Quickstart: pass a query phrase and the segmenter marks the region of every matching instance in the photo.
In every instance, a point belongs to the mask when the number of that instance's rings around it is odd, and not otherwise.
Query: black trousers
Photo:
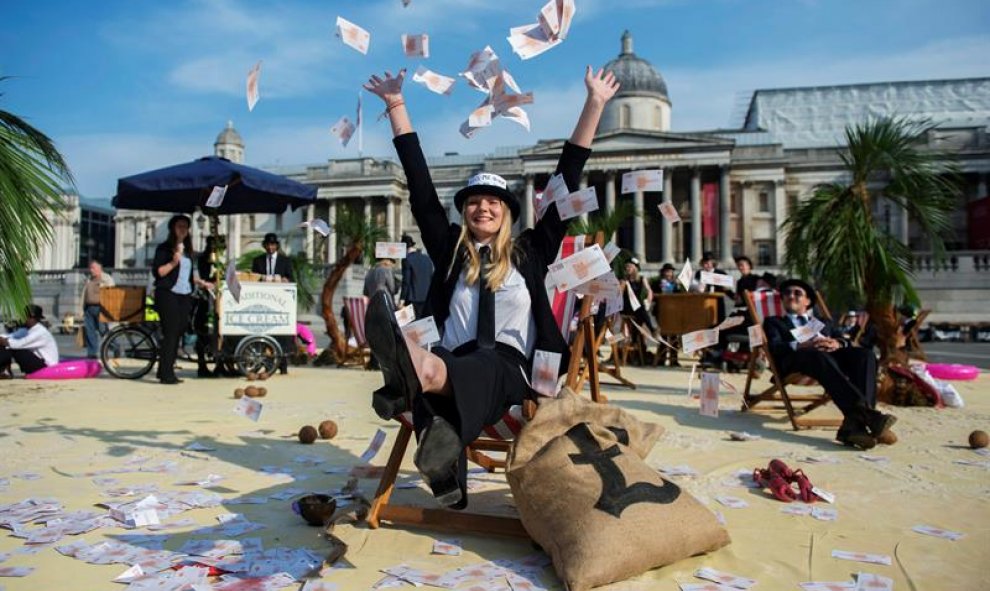
[[[413,423],[418,442],[421,433],[432,421],[434,416],[441,416],[451,424],[460,437],[463,448],[477,439],[485,427],[497,423],[512,405],[522,404],[529,388],[522,373],[529,367],[526,358],[512,347],[497,342],[495,349],[478,349],[473,340],[452,352],[442,348],[434,348],[432,352],[439,356],[445,363],[453,394],[449,397],[432,394],[421,394],[413,401]],[[466,483],[467,461],[463,450],[458,463],[458,480],[466,499]]]
[[[0,350],[0,370],[10,365],[12,360],[16,361],[21,370],[25,374],[32,373],[46,367],[44,360],[36,354],[33,350],[4,348]]]
[[[778,368],[784,375],[794,372],[800,372],[816,379],[825,389],[846,418],[858,422],[864,422],[875,414],[877,365],[875,357],[871,350],[857,347],[846,347],[830,353],[812,350],[797,350],[778,361]]]
[[[156,289],[155,296],[155,307],[159,314],[163,337],[161,345],[158,374],[158,379],[175,379],[174,367],[180,340],[187,328],[192,307],[192,296],[176,294],[169,289]]]

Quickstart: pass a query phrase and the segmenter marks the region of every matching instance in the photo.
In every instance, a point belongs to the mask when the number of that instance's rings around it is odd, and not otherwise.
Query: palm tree
[[[40,244],[51,240],[52,234],[50,219],[51,212],[64,208],[63,185],[74,185],[68,166],[50,138],[14,114],[0,109],[0,235],[2,239],[0,250],[0,316],[20,316],[31,299],[29,278],[30,266],[36,255]],[[1,83],[9,77],[0,77]]]
[[[322,314],[328,335],[331,341],[328,353],[337,364],[341,363],[346,359],[348,351],[347,341],[338,324],[333,306],[333,300],[336,289],[348,268],[365,256],[369,261],[374,251],[366,247],[384,239],[387,235],[384,228],[375,225],[374,220],[364,219],[363,214],[348,208],[340,208],[333,229],[341,240],[346,249],[344,254],[333,266],[323,286],[320,298]]]
[[[935,126],[929,121],[909,121],[903,118],[883,118],[846,128],[847,148],[839,152],[850,182],[820,185],[785,221],[786,243],[785,267],[798,277],[815,277],[832,302],[847,305],[853,302],[865,302],[865,308],[877,328],[882,363],[905,360],[897,347],[898,327],[895,306],[899,301],[918,305],[919,299],[912,283],[913,279],[910,247],[875,221],[873,213],[881,199],[910,216],[928,238],[937,255],[944,254],[943,238],[951,229],[951,216],[960,194],[958,174],[948,155],[923,148],[924,138]]]

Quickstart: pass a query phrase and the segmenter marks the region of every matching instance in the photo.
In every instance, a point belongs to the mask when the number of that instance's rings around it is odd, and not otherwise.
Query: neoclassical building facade
[[[986,199],[990,156],[990,78],[875,83],[821,87],[758,90],[752,94],[744,118],[736,128],[680,132],[669,130],[674,109],[664,78],[649,62],[635,54],[632,34],[622,35],[619,55],[604,66],[617,75],[622,87],[604,113],[581,184],[596,187],[601,212],[628,200],[638,214],[621,227],[615,241],[654,268],[661,263],[697,259],[708,250],[727,263],[737,254],[747,254],[761,267],[777,267],[783,255],[783,235],[777,230],[790,211],[820,183],[844,180],[838,149],[844,144],[844,127],[883,115],[933,119],[938,128],[926,139],[930,148],[951,153],[960,167],[965,185],[955,221],[958,238],[949,244],[954,249],[977,248],[965,238],[973,229],[972,203]],[[409,208],[404,175],[396,160],[365,157],[309,165],[268,167],[272,171],[319,188],[315,206],[281,215],[235,216],[224,220],[234,255],[258,247],[265,232],[279,233],[285,251],[306,250],[317,263],[336,260],[340,247],[333,234],[325,241],[297,225],[316,216],[332,224],[343,207],[376,221],[395,240],[404,232],[417,233]],[[450,155],[427,158],[439,195],[453,220],[458,218],[452,198],[471,175],[483,170],[503,175],[524,204],[519,229],[533,225],[533,196],[546,186],[564,139],[479,155]],[[117,213],[117,266],[128,260],[139,266],[144,240],[162,241],[167,215],[121,211]],[[875,217],[917,250],[926,250],[927,241],[897,209],[881,202]],[[664,170],[664,191],[620,194],[622,173],[658,168]],[[229,122],[214,144],[215,154],[243,162],[246,143]],[[661,201],[671,201],[683,221],[671,225],[658,212]]]

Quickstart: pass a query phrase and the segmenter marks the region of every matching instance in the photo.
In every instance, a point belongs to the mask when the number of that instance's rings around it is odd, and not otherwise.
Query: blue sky
[[[457,127],[482,97],[459,81],[451,97],[441,97],[407,81],[406,98],[427,152],[485,153],[498,146],[531,144],[540,139],[568,136],[583,99],[582,73],[585,64],[601,65],[618,54],[620,36],[627,27],[634,35],[636,54],[652,62],[668,82],[675,132],[729,126],[740,99],[755,89],[878,81],[990,76],[990,1],[976,0],[576,0],[577,14],[567,41],[528,62],[516,58],[505,38],[510,27],[534,22],[544,0],[415,0],[405,9],[399,0],[279,0],[103,0],[92,2],[61,0],[9,1],[0,26],[0,75],[17,77],[1,86],[0,108],[17,113],[52,137],[67,157],[82,196],[108,199],[114,192],[116,178],[212,153],[213,140],[229,118],[245,139],[248,165],[318,163],[330,158],[357,157],[356,140],[343,149],[327,130],[341,115],[354,115],[358,89],[371,73],[420,64],[449,76],[463,70],[471,53],[490,44],[525,91],[534,91],[536,103],[529,106],[531,132],[502,119],[467,141],[459,136]],[[374,123],[380,106],[365,93],[364,155],[393,156],[387,123]],[[366,57],[343,45],[332,34],[338,14],[371,32],[371,48]],[[430,33],[431,57],[425,60],[406,59],[400,50],[401,33]],[[263,60],[260,104],[249,114],[244,95],[246,73],[257,60]]]

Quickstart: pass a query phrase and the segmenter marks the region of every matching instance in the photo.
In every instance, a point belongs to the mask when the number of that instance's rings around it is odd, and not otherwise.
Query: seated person
[[[59,355],[56,341],[49,331],[41,322],[44,318],[42,308],[37,305],[28,305],[25,310],[26,318],[23,327],[6,336],[0,336],[0,379],[8,379],[12,377],[10,369],[11,361],[16,361],[24,374],[29,374],[44,368],[52,366],[59,362]]]
[[[364,87],[384,100],[394,135],[394,143],[407,180],[410,205],[427,252],[439,272],[433,274],[428,303],[441,334],[441,344],[428,351],[405,337],[396,323],[391,294],[379,290],[371,297],[366,318],[367,337],[371,350],[381,366],[385,384],[373,394],[373,407],[379,416],[389,419],[410,408],[418,444],[413,461],[441,505],[463,508],[467,503],[465,446],[473,442],[486,426],[497,422],[510,407],[533,395],[527,384],[536,349],[562,354],[560,369],[566,371],[570,352],[553,317],[545,286],[547,266],[554,261],[568,226],[551,205],[533,228],[512,237],[512,225],[521,213],[520,203],[503,178],[490,172],[477,173],[453,198],[464,225],[451,223],[441,202],[404,103],[401,88],[405,75],[405,69],[397,75],[373,76]],[[571,192],[577,189],[604,106],[619,88],[612,74],[586,68],[587,98],[571,139],[564,143],[556,169]]]
[[[624,279],[620,280],[620,287],[623,299],[623,308],[622,313],[633,317],[637,324],[647,329],[653,337],[657,335],[657,324],[655,316],[650,312],[653,301],[653,293],[649,283],[644,276],[640,274],[640,261],[634,257],[624,264]]]
[[[683,292],[684,288],[676,278],[675,269],[673,265],[669,263],[665,263],[661,269],[659,283],[659,289],[661,293],[676,293]]]
[[[740,273],[740,277],[736,282],[736,287],[735,302],[737,307],[746,308],[745,292],[756,290],[761,276],[753,272],[753,267],[752,262],[746,255],[742,255],[735,258],[736,266]]]
[[[896,417],[875,410],[877,373],[876,359],[872,351],[854,346],[847,340],[841,338],[840,334],[830,322],[825,321],[825,327],[819,334],[804,342],[798,343],[791,331],[808,323],[813,316],[812,302],[816,301],[815,290],[807,283],[798,279],[789,279],[781,283],[780,289],[785,315],[777,317],[768,316],[763,323],[768,348],[782,377],[797,372],[810,376],[821,384],[845,417],[835,438],[843,444],[866,450],[874,447],[877,439],[896,422]]]

